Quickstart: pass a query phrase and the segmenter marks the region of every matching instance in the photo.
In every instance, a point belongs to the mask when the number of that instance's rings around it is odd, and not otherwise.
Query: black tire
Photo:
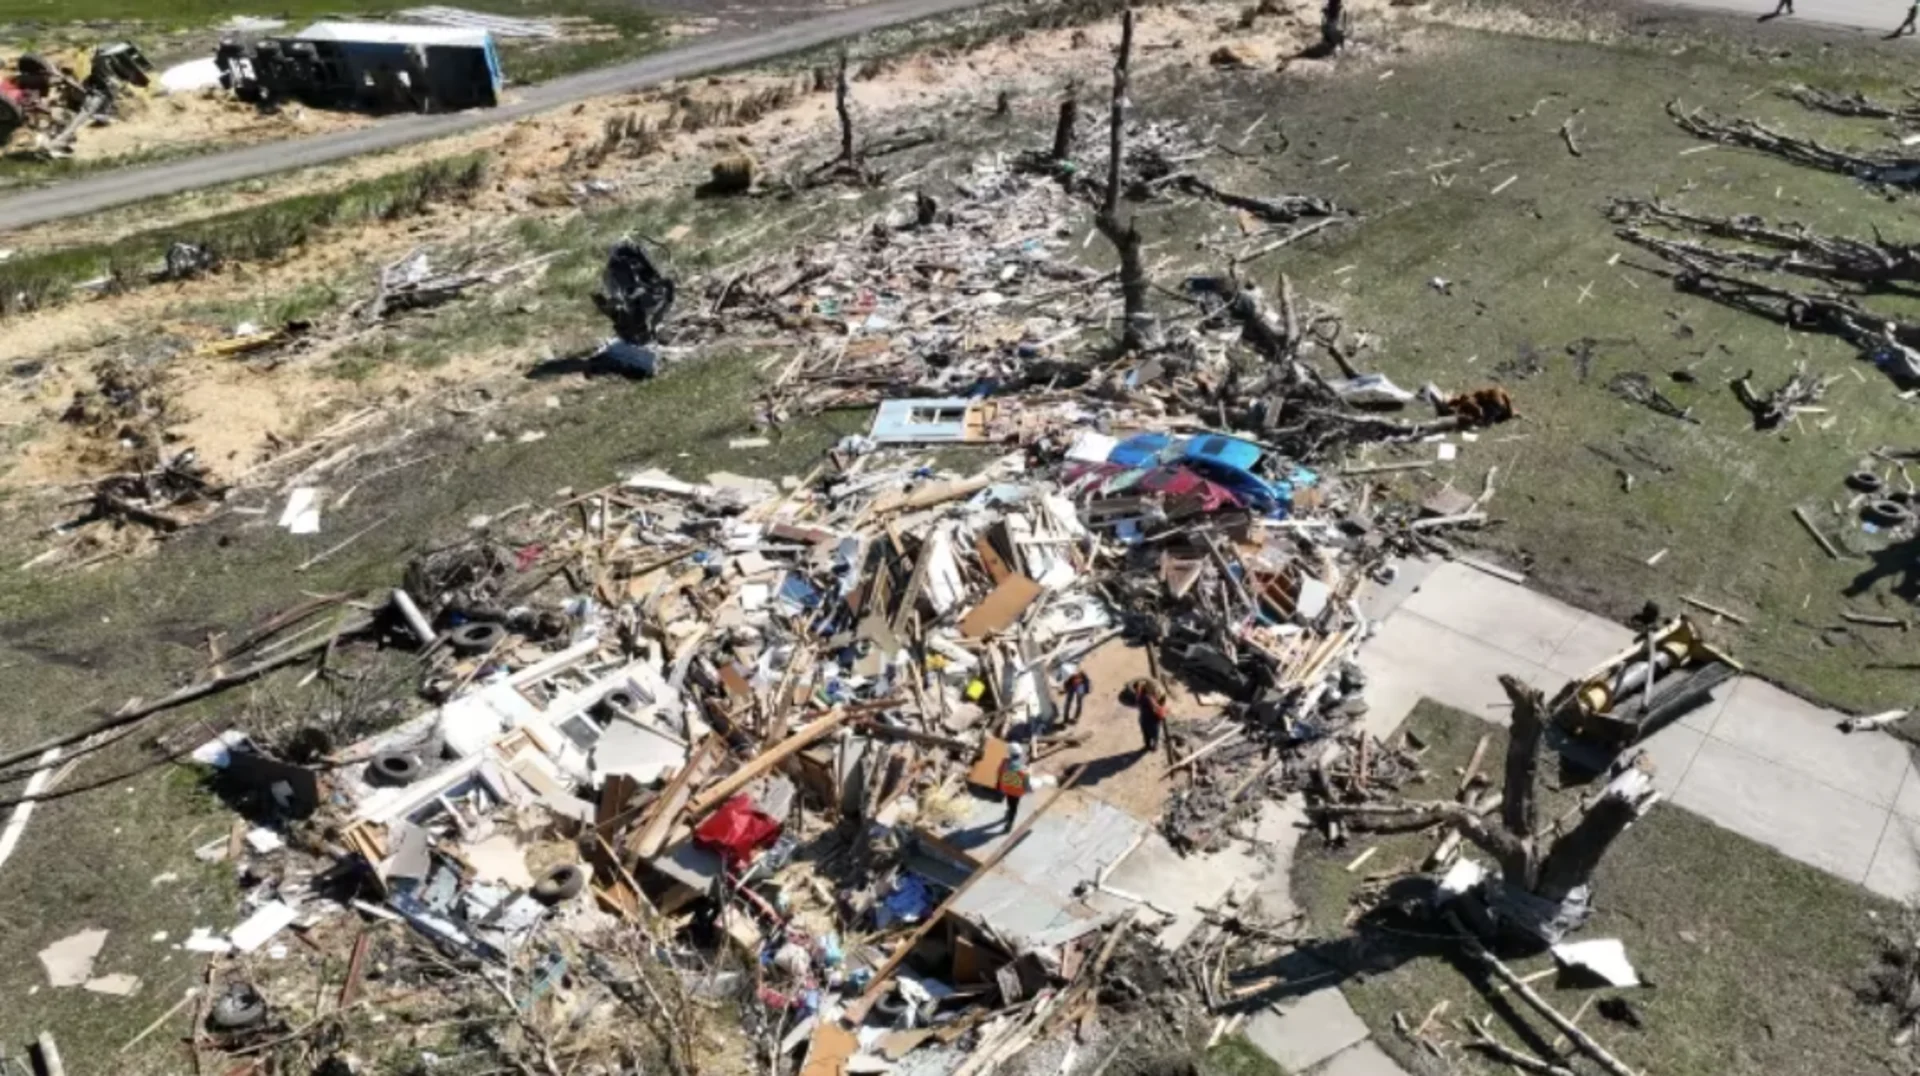
[[[584,890],[587,879],[584,870],[576,864],[566,864],[548,870],[535,884],[529,892],[534,899],[549,906],[558,905],[574,898]]]
[[[1884,487],[1885,483],[1879,475],[1871,471],[1862,470],[1849,474],[1845,483],[1851,488],[1857,491],[1870,494],[1879,493]]]
[[[1912,522],[1915,518],[1913,509],[1899,501],[1884,498],[1869,502],[1863,511],[1863,516],[1870,521],[1883,526],[1899,526]]]
[[[389,786],[403,786],[411,784],[422,775],[423,767],[416,756],[402,752],[384,752],[375,756],[369,764],[368,777],[372,783]]]
[[[448,633],[449,644],[456,653],[468,655],[485,653],[493,649],[507,634],[505,626],[494,622],[477,621],[464,624]]]
[[[638,705],[638,701],[631,692],[624,690],[615,690],[602,697],[602,703],[607,709],[624,713],[631,713]]]
[[[264,999],[250,987],[241,986],[230,989],[213,1003],[207,1017],[208,1028],[218,1031],[239,1031],[254,1027],[264,1022],[267,1015],[267,1005]]]

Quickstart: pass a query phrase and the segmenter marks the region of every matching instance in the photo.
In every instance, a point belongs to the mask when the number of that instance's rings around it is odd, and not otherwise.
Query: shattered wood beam
[[[859,1027],[873,1006],[884,993],[894,974],[912,950],[945,916],[970,889],[974,884],[990,874],[1021,841],[1041,817],[1063,798],[1085,771],[1085,766],[1079,766],[1069,773],[1050,797],[1036,808],[1003,840],[998,848],[906,937],[896,944],[893,952],[875,973],[866,991],[843,1011],[842,1018],[848,1027]]]
[[[1512,676],[1503,674],[1499,680],[1512,705],[1511,726],[1505,764],[1502,817],[1503,827],[1532,851],[1528,837],[1535,830],[1537,811],[1536,787],[1541,744],[1546,728],[1543,693]]]
[[[863,708],[836,708],[799,729],[777,744],[763,751],[728,777],[703,792],[690,804],[688,815],[694,818],[702,817],[772,768],[815,742],[867,709]],[[897,704],[898,700],[891,700],[889,704]]]

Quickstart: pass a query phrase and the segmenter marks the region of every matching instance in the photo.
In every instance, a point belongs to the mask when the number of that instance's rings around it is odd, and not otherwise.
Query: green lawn
[[[1625,996],[1643,1016],[1645,1030],[1632,1030],[1589,1012],[1578,1024],[1635,1070],[1673,1076],[1806,1072],[1853,1076],[1899,1071],[1886,1017],[1854,1000],[1876,958],[1875,931],[1899,916],[1898,906],[1664,803],[1627,833],[1608,854],[1596,882],[1596,916],[1578,938],[1620,938],[1648,987],[1629,990],[1592,990],[1559,985],[1553,977],[1531,984],[1565,1015],[1592,999]],[[1491,1000],[1466,965],[1423,921],[1385,922],[1344,931],[1351,898],[1365,875],[1418,866],[1436,839],[1434,834],[1356,838],[1349,847],[1327,850],[1308,838],[1294,864],[1294,889],[1320,936],[1340,940],[1329,951],[1356,975],[1344,984],[1350,1000],[1386,1048],[1410,1064],[1434,1061],[1392,1031],[1395,1012],[1417,1025],[1435,1003],[1450,1002],[1435,1038],[1465,1042],[1457,1020],[1493,1015],[1498,1037],[1511,1046],[1554,1039],[1554,1030],[1513,998]],[[1495,732],[1488,759],[1503,758],[1505,732],[1464,713],[1423,701],[1406,724],[1429,747],[1422,760],[1435,779],[1410,797],[1445,797],[1481,734]],[[1504,1065],[1450,1049],[1459,1073],[1509,1073]],[[1552,789],[1543,796],[1541,817],[1552,817],[1582,790]],[[1545,955],[1508,963],[1522,976],[1553,966]],[[1359,852],[1376,843],[1380,848],[1355,875],[1343,869]]]

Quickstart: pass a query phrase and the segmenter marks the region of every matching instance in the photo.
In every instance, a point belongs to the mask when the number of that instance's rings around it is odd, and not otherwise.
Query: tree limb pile
[[[1888,119],[1920,125],[1920,104],[1891,105],[1871,100],[1858,92],[1844,94],[1812,88],[1803,84],[1797,84],[1780,91],[1781,95],[1790,98],[1810,109],[1846,117]]]
[[[1920,285],[1920,245],[1889,242],[1876,233],[1871,241],[1818,233],[1799,223],[1785,222],[1774,227],[1756,215],[1720,217],[1678,209],[1658,200],[1616,199],[1608,211],[1620,237],[1670,259],[1669,251],[1725,269],[1786,273],[1832,281],[1871,286]],[[1657,236],[1645,229],[1648,223],[1674,231],[1737,241],[1760,249],[1725,248]]]
[[[1681,128],[1698,137],[1728,145],[1757,150],[1801,165],[1851,176],[1880,185],[1910,190],[1920,188],[1920,157],[1886,154],[1863,155],[1832,148],[1814,140],[1788,135],[1751,120],[1722,118],[1699,110],[1684,112],[1675,100],[1667,105],[1668,114]]]

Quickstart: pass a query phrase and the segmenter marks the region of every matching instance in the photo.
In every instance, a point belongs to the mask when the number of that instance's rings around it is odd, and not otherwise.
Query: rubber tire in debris
[[[225,993],[214,1002],[208,1014],[207,1023],[210,1028],[221,1031],[236,1031],[251,1028],[263,1022],[267,1014],[266,1001],[249,987]]]
[[[461,625],[448,634],[448,642],[457,654],[476,654],[488,652],[506,636],[506,629],[500,624],[494,622],[476,621]]]
[[[536,882],[530,891],[532,897],[543,904],[556,905],[572,899],[582,892],[586,884],[586,873],[576,864],[565,864],[549,870]]]
[[[1863,514],[1867,519],[1877,524],[1888,526],[1897,526],[1912,522],[1914,518],[1914,510],[1907,505],[1893,499],[1878,499],[1868,503],[1865,508]]]
[[[374,756],[369,767],[369,775],[377,783],[393,786],[404,786],[418,780],[422,772],[421,762],[412,755],[401,752],[384,752]]]
[[[1858,491],[1871,494],[1880,492],[1884,486],[1884,481],[1879,475],[1871,471],[1862,470],[1851,473],[1846,480],[1848,486]]]
[[[610,709],[622,712],[631,712],[637,707],[638,701],[631,692],[624,690],[615,690],[602,697],[602,703]]]

